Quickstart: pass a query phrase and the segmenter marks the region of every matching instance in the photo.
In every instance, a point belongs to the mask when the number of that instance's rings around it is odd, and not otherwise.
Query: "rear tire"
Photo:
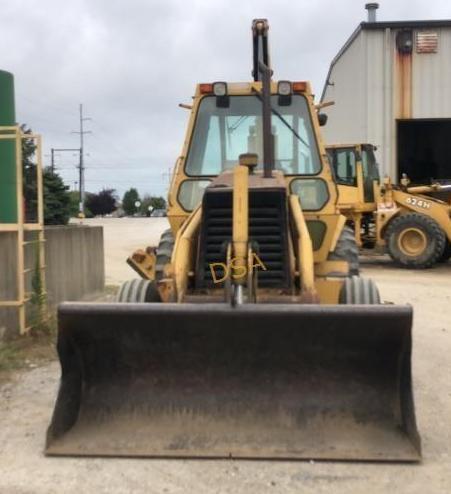
[[[355,240],[354,232],[351,227],[345,226],[342,231],[333,252],[328,255],[328,260],[339,260],[348,262],[349,266],[349,276],[359,276],[359,250]]]
[[[363,304],[377,305],[381,303],[378,288],[372,279],[361,278],[357,276],[347,277],[340,293],[339,303],[348,305]]]
[[[416,213],[409,213],[395,218],[390,222],[386,230],[385,237],[388,253],[397,264],[403,267],[417,269],[422,269],[429,268],[441,258],[444,252],[446,241],[445,234],[435,220],[424,215]]]
[[[149,303],[162,302],[158,291],[156,287],[156,283],[153,281],[142,279],[132,279],[123,283],[117,295],[116,300],[119,303]]]
[[[164,269],[165,265],[171,261],[172,253],[175,241],[171,228],[163,232],[160,238],[159,244],[156,250],[156,255],[155,278],[158,281],[164,277]]]

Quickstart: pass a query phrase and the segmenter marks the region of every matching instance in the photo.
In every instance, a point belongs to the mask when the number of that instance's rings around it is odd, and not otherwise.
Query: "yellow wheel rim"
[[[402,231],[398,238],[398,246],[402,253],[408,256],[418,256],[422,254],[425,250],[427,246],[427,238],[423,231],[417,228],[412,227]]]

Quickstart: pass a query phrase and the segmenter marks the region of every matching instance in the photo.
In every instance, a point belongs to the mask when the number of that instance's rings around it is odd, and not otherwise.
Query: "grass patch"
[[[18,368],[20,356],[19,355],[19,350],[18,346],[16,342],[10,342],[1,344],[0,349],[0,371],[10,370]]]
[[[8,379],[14,371],[22,369],[33,368],[57,359],[56,348],[56,334],[57,332],[55,311],[51,311],[53,314],[49,320],[34,327],[28,334],[6,341],[0,341],[0,383]],[[107,285],[102,293],[96,295],[95,300],[100,301],[114,301],[114,297],[120,287],[113,285]]]
[[[11,372],[16,370],[36,367],[45,363],[56,359],[56,353],[55,344],[56,336],[55,322],[52,320],[34,328],[27,334],[8,341],[0,342],[0,382],[6,380]]]

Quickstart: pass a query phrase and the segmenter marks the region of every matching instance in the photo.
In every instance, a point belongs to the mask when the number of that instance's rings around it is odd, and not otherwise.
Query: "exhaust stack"
[[[375,2],[371,3],[369,3],[365,4],[365,8],[368,12],[368,18],[367,22],[370,23],[374,23],[378,20],[377,19],[376,13],[379,7],[379,4]]]

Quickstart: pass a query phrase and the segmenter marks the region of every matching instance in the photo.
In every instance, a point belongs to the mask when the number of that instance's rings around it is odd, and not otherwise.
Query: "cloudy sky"
[[[189,103],[196,83],[219,80],[238,81],[249,80],[251,67],[251,19],[258,17],[269,18],[271,54],[276,79],[311,80],[316,94],[320,95],[330,61],[359,23],[367,18],[363,0],[74,0],[0,0],[0,68],[15,74],[17,120],[43,135],[46,165],[50,160],[50,148],[75,148],[79,146],[78,136],[70,132],[78,130],[78,104],[83,103],[86,117],[93,118],[84,127],[93,132],[85,137],[86,163],[86,191],[96,191],[104,187],[115,188],[121,196],[129,186],[137,187],[140,193],[166,194],[168,173],[181,149],[188,112],[177,107],[180,102]],[[447,0],[379,0],[378,20],[436,19],[451,18],[451,3]],[[59,172],[71,188],[76,187],[78,158],[71,153],[61,153],[55,158]]]

